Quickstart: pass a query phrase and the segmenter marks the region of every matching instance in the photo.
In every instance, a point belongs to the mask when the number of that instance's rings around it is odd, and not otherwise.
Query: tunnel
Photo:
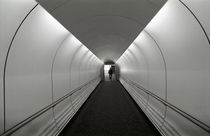
[[[108,136],[206,136],[210,136],[210,6],[210,0],[35,0],[0,0],[0,103],[0,136]],[[112,69],[111,78],[109,70]]]

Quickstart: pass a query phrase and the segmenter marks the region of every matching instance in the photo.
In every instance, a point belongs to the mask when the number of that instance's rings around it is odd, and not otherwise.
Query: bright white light
[[[111,65],[105,65],[104,67],[104,71],[108,71],[110,69]]]

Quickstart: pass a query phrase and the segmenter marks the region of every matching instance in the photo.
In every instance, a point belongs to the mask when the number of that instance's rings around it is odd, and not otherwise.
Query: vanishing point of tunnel
[[[210,136],[210,26],[210,0],[0,0],[0,136]]]

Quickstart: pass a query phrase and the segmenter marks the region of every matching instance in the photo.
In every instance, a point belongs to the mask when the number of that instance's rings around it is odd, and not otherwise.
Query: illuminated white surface
[[[57,131],[57,127],[55,122],[54,121],[52,111],[52,109],[50,109],[50,110],[46,112],[29,123],[12,134],[12,136],[30,136],[28,135],[32,136],[43,135],[48,135],[46,134],[50,135],[50,133],[55,132]],[[49,127],[49,125],[52,130],[49,133],[49,130],[47,128]]]
[[[182,0],[188,7],[199,20],[201,24],[204,28],[209,38],[210,38],[210,24],[209,26],[210,18],[209,14],[210,12],[210,1],[208,0]]]
[[[71,90],[72,90],[76,89],[79,85],[79,79],[80,81],[79,76],[80,62],[83,57],[85,57],[84,55],[87,50],[83,47],[81,47],[75,55],[73,60],[72,61],[70,70],[71,78]]]
[[[6,128],[7,130],[17,124],[26,119],[47,106],[51,104],[53,99],[55,101],[69,93],[74,89],[79,88],[82,84],[86,83],[99,76],[98,68],[103,64],[83,44],[70,33],[48,13],[40,6],[37,6],[29,16],[25,20],[17,34],[12,45],[8,59],[6,75]],[[75,114],[69,97],[66,100],[54,107],[54,113],[50,110],[44,114],[33,120],[28,124],[24,126],[12,135],[28,135],[29,133],[32,135],[38,135],[41,133],[44,135],[52,128],[54,123],[53,114],[57,120],[58,126],[61,129],[70,116]],[[87,90],[83,89],[77,92],[78,95],[74,95],[70,98],[77,99],[78,104],[77,109],[81,106],[98,83],[99,79],[90,86]],[[57,126],[54,126],[53,130],[48,135],[53,135],[58,131]],[[87,77],[86,71],[92,76]],[[90,58],[94,61],[89,61],[88,58]],[[68,110],[69,114],[66,114],[67,108]],[[39,127],[34,127],[35,125],[39,125]],[[36,129],[36,131],[32,130]]]
[[[205,123],[209,126],[210,111],[209,102],[210,98],[209,87],[210,76],[209,74],[210,64],[210,49],[206,38],[200,26],[194,17],[185,6],[178,1],[167,1],[167,3],[147,26],[145,30],[151,34],[151,37],[143,31],[135,40],[128,49],[117,62],[120,66],[123,77],[133,81],[139,84],[161,98],[167,101],[197,119]],[[6,74],[6,121],[7,129],[11,127],[35,113],[52,102],[62,97],[74,89],[98,76],[102,65],[101,61],[96,58],[79,40],[72,35],[44,10],[39,5],[29,16],[23,24],[15,37],[9,56]],[[5,57],[10,42],[15,31],[22,20],[37,2],[26,0],[17,1],[9,0],[11,1],[2,0],[0,3],[0,17],[5,18],[0,25],[1,30],[6,30],[0,36],[1,49],[0,66],[0,76],[2,77]],[[128,33],[124,31],[119,32],[115,35],[107,32],[113,29],[111,27],[108,29],[104,29],[106,33],[98,35],[100,31],[94,31],[85,35],[86,43],[92,44],[94,49],[101,39],[104,46],[95,50],[103,58],[116,55],[114,51],[118,48],[111,48],[110,41],[117,44],[127,42],[124,38]],[[153,118],[155,123],[161,126],[163,120],[157,116],[165,117],[165,106],[155,99],[150,97],[139,89],[133,88],[128,84],[121,80],[122,83],[143,110],[145,112]],[[67,118],[65,115],[67,109],[69,114],[73,113],[73,109],[77,111],[92,91],[97,84],[97,81],[88,88],[79,91],[55,107],[54,110],[58,125],[61,128]],[[209,135],[200,128],[179,114],[167,108],[166,115],[166,119],[164,125],[161,129],[166,129],[168,123],[177,131],[182,135],[186,135],[195,136],[200,135],[204,136]],[[194,0],[182,0],[192,11],[197,17],[203,26],[208,36],[210,35],[209,18],[209,0],[198,1]],[[50,122],[54,123],[52,111],[50,110],[19,130],[13,135],[37,135],[44,128],[48,126]],[[3,91],[0,90],[0,134],[3,129]],[[103,18],[94,25],[97,27],[105,22]],[[58,48],[51,76],[53,58]],[[166,61],[167,71],[165,70],[163,56]],[[80,27],[81,32],[86,32],[85,27]],[[113,19],[113,23],[124,19]],[[122,24],[114,28],[118,29],[124,25]],[[0,80],[0,88],[2,88],[2,78]],[[56,6],[56,2],[52,1],[52,5]],[[167,89],[165,75],[167,73]],[[56,13],[62,13],[65,8]],[[160,49],[164,52],[161,57]],[[128,20],[123,23],[130,24]],[[85,23],[86,26],[91,24],[93,23]],[[152,37],[157,41],[157,45],[152,38]],[[154,3],[160,3],[155,1],[151,0]],[[72,108],[71,101],[73,101],[73,106]],[[4,17],[6,12],[7,18]],[[53,99],[52,96],[52,88],[53,90]],[[53,85],[51,81],[52,75]],[[114,17],[108,17],[109,19]]]
[[[210,64],[209,60],[210,56],[210,51],[209,44],[200,25],[194,17],[189,11],[181,2],[173,0],[167,2],[164,6],[152,20],[145,29],[135,40],[136,47],[140,47],[138,51],[132,43],[128,49],[120,58],[117,62],[120,65],[122,78],[133,80],[137,83],[163,99],[174,105],[179,109],[209,126],[210,126],[209,117],[210,119],[209,111],[210,112],[209,100],[210,96],[209,88],[210,76],[209,74]],[[174,111],[169,109],[165,111],[164,105],[151,97],[148,102],[149,106],[145,112],[148,116],[153,117],[151,121],[159,126],[158,129],[164,129],[167,135],[171,133],[167,129],[176,130],[181,135],[188,135],[192,136],[203,135],[209,135],[208,133],[192,122]],[[206,13],[207,9],[205,5],[202,10],[201,6],[208,1],[190,1],[184,0],[186,3],[198,17],[201,23],[204,22],[204,28],[208,33],[208,29],[205,25],[205,23],[209,24],[209,18]],[[129,91],[134,99],[138,102],[142,98],[138,98],[136,93],[138,89],[132,90],[130,85],[121,80]],[[143,69],[148,70],[148,88],[146,83],[142,82],[143,75],[136,73],[141,73]],[[159,116],[154,116],[155,112],[159,113],[163,118],[166,112],[166,119],[163,127],[161,127],[163,121],[158,121]],[[137,61],[144,57],[148,67],[144,68],[139,64],[143,63]],[[163,57],[166,63],[166,69],[164,65]],[[140,103],[140,107],[144,107],[143,103]],[[150,111],[150,107],[155,109]],[[167,78],[167,87],[166,89],[166,80]],[[144,32],[148,31],[149,35]],[[195,3],[198,3],[197,7]],[[135,61],[138,64],[134,64]],[[167,72],[167,77],[165,78],[166,74]],[[190,129],[194,129],[191,132]],[[162,56],[160,51],[162,51]]]
[[[10,128],[14,125],[35,113],[48,105],[52,103],[51,84],[51,69],[53,57],[58,47],[63,39],[68,35],[68,31],[62,26],[39,5],[30,15],[25,21],[15,38],[9,54],[6,75],[6,129]]]
[[[4,105],[3,98],[3,76],[4,64],[6,56],[6,54],[12,38],[17,28],[20,24],[21,22],[27,14],[36,4],[37,3],[33,0],[0,0],[0,19],[1,17],[0,26],[0,70],[0,135],[3,131],[4,121],[3,113],[4,112],[3,103]]]
[[[76,42],[75,38],[73,35],[69,34],[69,35],[62,44],[60,48],[57,53],[54,64],[53,69],[53,86],[54,98],[55,102],[57,100],[71,91],[70,76],[70,65],[73,60],[73,56],[78,48],[81,46],[81,43]]]
[[[207,119],[210,118],[210,114],[207,114],[210,112],[209,99],[210,94],[209,90],[210,74],[209,75],[210,64],[209,60],[210,56],[210,50],[209,45],[206,39],[200,26],[192,15],[190,15],[188,10],[179,2],[175,1],[168,1],[164,7],[151,22],[151,24],[148,24],[146,28],[154,37],[158,42],[163,51],[166,61],[167,65],[168,81],[168,101],[177,107],[205,123],[210,125],[210,120]],[[156,22],[160,17],[161,21]]]
[[[110,69],[111,65],[104,65],[104,71],[108,71]]]

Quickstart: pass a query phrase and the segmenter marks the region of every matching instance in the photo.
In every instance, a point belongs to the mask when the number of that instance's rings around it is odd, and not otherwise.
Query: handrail
[[[199,127],[209,133],[210,133],[210,127],[201,121],[192,116],[178,108],[170,103],[161,98],[155,94],[146,89],[140,85],[129,79],[126,79],[123,77],[120,78],[122,79],[132,86],[134,86],[138,88],[154,98],[162,103],[166,106],[169,107],[169,108],[183,116],[185,118],[192,122]]]
[[[90,86],[90,84],[97,80],[100,77],[96,77],[98,78],[95,78],[88,82],[75,89],[69,93],[65,95],[59,99],[49,105],[42,109],[37,112],[24,120],[14,126],[8,130],[6,131],[2,134],[0,136],[6,136],[10,135],[30,122],[44,113],[50,109],[54,107],[58,104],[63,101],[70,96],[76,92],[87,86]]]

